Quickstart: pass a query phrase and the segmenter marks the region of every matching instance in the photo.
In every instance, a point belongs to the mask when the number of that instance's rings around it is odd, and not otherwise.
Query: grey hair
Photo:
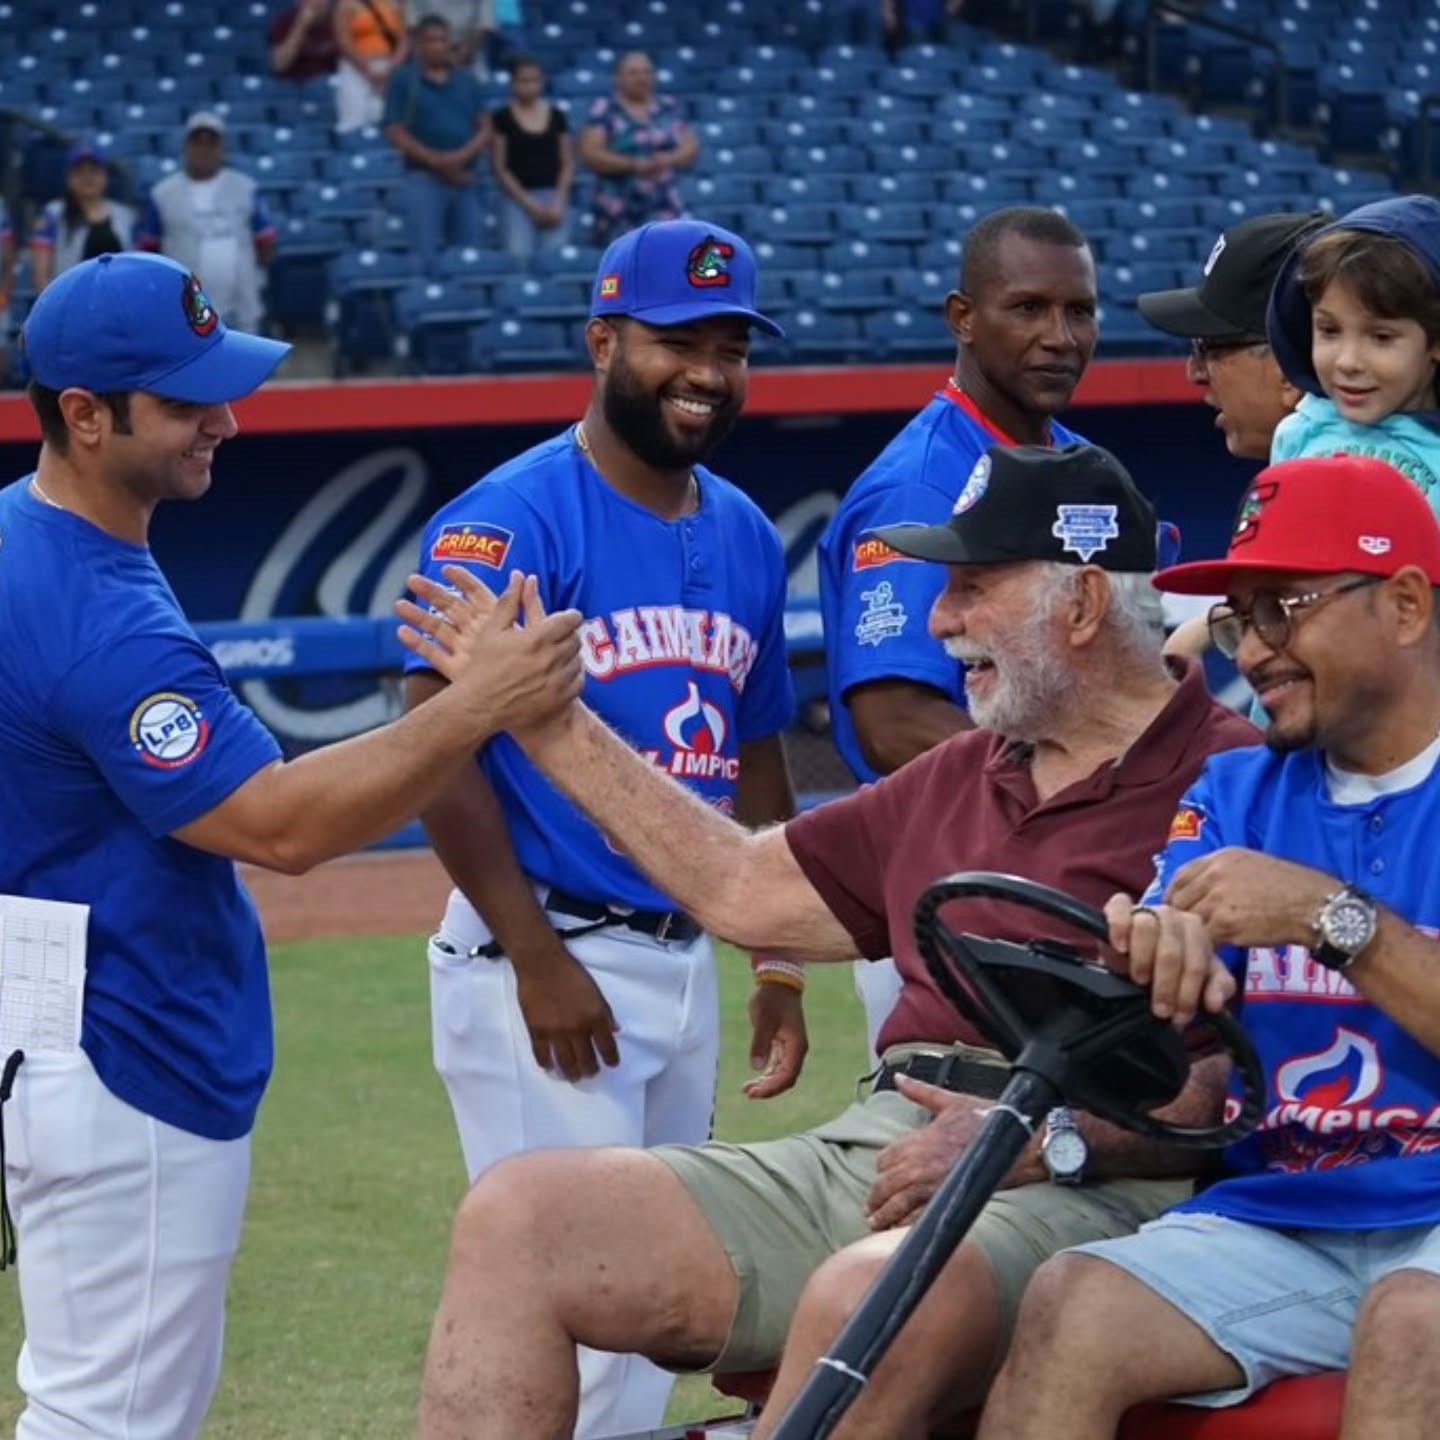
[[[1152,583],[1149,573],[1106,571],[1110,589],[1111,605],[1107,620],[1123,646],[1140,658],[1160,660],[1164,639],[1163,599]],[[1074,565],[1051,561],[1037,561],[1036,566],[1041,592],[1036,601],[1036,610],[1051,611],[1071,593],[1077,571]]]

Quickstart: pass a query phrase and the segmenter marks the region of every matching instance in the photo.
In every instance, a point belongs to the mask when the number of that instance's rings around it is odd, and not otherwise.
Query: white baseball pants
[[[83,1051],[70,1054],[30,1054],[18,1071],[11,1100],[4,1106],[8,1194],[19,1236],[18,1270],[25,1334],[17,1378],[27,1400],[15,1440],[192,1440],[199,1434],[221,1367],[227,1283],[242,1227],[250,1174],[250,1138],[217,1143],[154,1120],[107,1091]]]
[[[513,969],[507,959],[470,958],[471,949],[489,943],[491,933],[461,894],[453,892],[439,934],[429,943],[434,1057],[454,1111],[467,1170],[472,1182],[495,1162],[526,1151],[545,1148],[703,1143],[709,1137],[715,1101],[719,1048],[718,990],[712,943],[706,935],[687,944],[663,943],[622,928],[601,929],[567,944],[595,979],[618,1021],[619,1066],[574,1084],[537,1066],[518,1002]],[[581,1404],[575,1440],[591,1440],[660,1426],[675,1377],[641,1357],[580,1349]],[[556,914],[555,927],[565,930],[583,922]]]

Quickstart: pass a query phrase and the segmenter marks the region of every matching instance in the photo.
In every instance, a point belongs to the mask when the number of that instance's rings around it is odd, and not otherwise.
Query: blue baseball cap
[[[65,271],[44,290],[31,309],[23,331],[24,348],[34,380],[51,389],[83,388],[100,394],[140,391],[193,404],[219,404],[242,398],[263,385],[292,347],[288,344],[227,329],[193,272],[159,255],[128,252],[102,255]]]
[[[595,279],[591,316],[625,315],[656,327],[677,326],[726,315],[741,316],[769,335],[783,337],[782,327],[756,309],[757,265],[752,249],[739,235],[699,219],[651,222],[618,238],[605,250]]]
[[[91,162],[104,166],[109,163],[106,154],[97,144],[90,142],[79,142],[68,150],[66,157],[66,169],[72,168],[82,162]]]

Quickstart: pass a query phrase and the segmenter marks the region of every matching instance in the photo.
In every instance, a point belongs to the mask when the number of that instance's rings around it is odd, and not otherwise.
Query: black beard
[[[692,441],[677,440],[665,423],[660,396],[641,385],[617,348],[603,391],[602,404],[607,423],[624,444],[647,465],[661,473],[686,470],[706,459],[730,433],[739,416],[739,406],[731,399],[717,408],[706,430]]]

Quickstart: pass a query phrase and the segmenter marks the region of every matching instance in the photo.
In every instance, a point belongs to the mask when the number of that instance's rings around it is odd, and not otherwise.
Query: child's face
[[[1435,366],[1440,357],[1440,345],[1430,345],[1420,324],[1414,320],[1380,317],[1368,309],[1344,282],[1332,281],[1313,308],[1312,361],[1323,388],[1344,417],[1357,424],[1374,424],[1396,412],[1434,407]]]

